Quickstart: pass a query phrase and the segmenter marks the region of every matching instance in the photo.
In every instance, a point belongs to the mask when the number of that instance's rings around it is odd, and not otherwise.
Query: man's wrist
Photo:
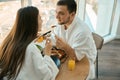
[[[67,44],[66,48],[64,48],[64,50],[68,56],[72,59],[76,59],[75,60],[77,59],[76,56],[74,49],[69,45]]]

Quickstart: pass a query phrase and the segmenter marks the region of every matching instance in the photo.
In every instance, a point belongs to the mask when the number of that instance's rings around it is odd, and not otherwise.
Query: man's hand
[[[77,60],[75,52],[73,48],[68,44],[67,43],[66,41],[65,41],[61,38],[57,36],[55,36],[56,40],[56,47],[62,49],[67,53],[65,54],[69,54],[67,55],[72,59],[73,59]]]
[[[64,50],[67,46],[67,43],[61,38],[55,35],[56,41],[56,47]]]

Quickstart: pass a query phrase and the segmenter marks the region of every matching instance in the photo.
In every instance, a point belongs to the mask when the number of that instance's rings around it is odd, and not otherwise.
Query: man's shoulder
[[[76,30],[77,32],[77,34],[82,35],[87,35],[91,33],[91,32],[88,25],[83,21],[82,20],[78,18],[75,26],[76,26],[75,32]]]
[[[78,27],[76,27],[80,30],[86,30],[84,31],[89,30],[90,31],[89,25],[86,24],[85,21],[84,21],[77,17],[76,24]]]
[[[88,26],[85,22],[86,21],[83,21],[79,18],[78,17],[76,21],[78,25],[89,27]]]

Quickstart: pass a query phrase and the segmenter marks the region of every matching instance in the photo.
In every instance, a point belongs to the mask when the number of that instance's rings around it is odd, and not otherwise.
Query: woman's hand
[[[52,44],[51,39],[47,38],[46,37],[46,42],[44,50],[44,54],[50,56],[51,54]]]

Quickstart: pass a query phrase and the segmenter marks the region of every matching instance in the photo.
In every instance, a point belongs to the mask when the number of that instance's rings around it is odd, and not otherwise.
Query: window
[[[55,15],[55,8],[57,0],[4,0],[6,1],[1,1],[0,4],[0,44],[2,41],[9,32],[12,27],[13,26],[16,15],[17,10],[22,6],[22,7],[27,6],[31,6],[31,5],[35,6],[39,9],[43,22],[43,29],[47,29],[46,30],[51,27],[51,26],[56,24]]]
[[[106,36],[110,34],[111,32],[112,26],[114,19],[115,6],[114,3],[116,1],[112,0],[108,1],[104,0],[86,0],[86,11],[85,20],[90,27],[92,31],[93,31],[101,35],[102,36]]]
[[[39,10],[40,11],[43,22],[43,29],[49,29],[51,26],[56,24],[55,16],[55,12],[56,4],[57,0],[32,0],[32,5],[37,7]]]
[[[98,1],[98,13],[97,26],[96,24],[97,28],[96,26],[96,31],[94,31],[103,36],[106,36],[110,34],[112,24],[111,23],[113,22],[113,18],[112,20],[114,9],[113,11],[114,5],[114,0],[106,1],[108,0],[102,0]]]
[[[4,2],[4,0],[0,2],[0,44],[2,41],[6,36],[9,32],[14,23],[14,22],[16,15],[17,10],[21,7],[21,3],[20,0],[15,0],[17,1],[13,0],[15,1],[5,0]]]
[[[97,0],[86,0],[86,7],[85,20],[86,22],[89,26],[92,31],[95,31],[96,30],[97,18],[98,13],[97,15],[98,8],[98,4]]]

